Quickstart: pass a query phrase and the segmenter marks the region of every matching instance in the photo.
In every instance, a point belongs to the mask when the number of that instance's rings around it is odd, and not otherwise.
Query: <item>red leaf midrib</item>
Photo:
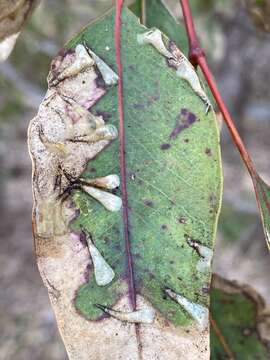
[[[136,292],[134,276],[132,252],[131,251],[131,246],[129,228],[129,218],[128,203],[127,182],[126,170],[125,147],[125,132],[124,121],[123,98],[123,76],[122,78],[123,71],[121,59],[121,26],[122,22],[121,19],[123,3],[123,0],[117,0],[116,5],[115,26],[114,33],[116,57],[117,72],[119,77],[117,90],[118,102],[119,124],[119,160],[120,164],[121,186],[122,201],[123,205],[122,207],[124,231],[125,249],[126,254],[127,258],[127,272],[130,304],[131,304],[133,310],[136,310]]]

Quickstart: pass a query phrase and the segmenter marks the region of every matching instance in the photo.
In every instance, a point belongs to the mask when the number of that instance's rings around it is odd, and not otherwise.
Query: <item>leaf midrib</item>
[[[114,35],[115,41],[116,61],[118,77],[119,77],[117,89],[118,104],[119,122],[119,156],[120,168],[121,182],[122,208],[124,232],[125,248],[127,259],[127,268],[128,278],[129,296],[130,302],[133,310],[136,310],[136,293],[134,275],[133,260],[132,255],[129,228],[128,196],[127,189],[126,161],[125,152],[125,133],[124,120],[123,97],[123,71],[121,59],[121,27],[122,25],[121,20],[123,1],[119,0],[116,4],[115,25],[115,31]]]

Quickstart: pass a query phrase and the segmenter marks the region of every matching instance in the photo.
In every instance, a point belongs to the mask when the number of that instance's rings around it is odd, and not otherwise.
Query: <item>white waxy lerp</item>
[[[153,309],[149,308],[140,309],[132,312],[124,312],[118,311],[105,307],[98,305],[102,310],[111,316],[121,321],[132,323],[139,323],[150,324],[154,322],[155,316],[155,312]]]
[[[4,39],[5,40],[0,41],[0,62],[2,62],[6,60],[12,51],[13,49],[20,32],[11,35]]]
[[[149,44],[150,44],[156,48],[161,54],[167,58],[172,58],[172,54],[168,51],[164,44],[161,31],[158,29],[154,29],[146,32],[142,34],[138,34],[137,37],[137,41],[140,45]]]
[[[113,174],[103,177],[102,177],[91,179],[80,179],[83,183],[87,183],[87,185],[91,186],[95,186],[107,189],[114,189],[120,186],[120,179],[118,175],[114,174]]]
[[[99,57],[87,46],[87,49],[89,53],[90,53],[94,60],[103,78],[105,83],[108,85],[115,85],[118,81],[118,76],[103,60]]]
[[[199,254],[203,257],[198,261],[196,268],[198,271],[203,272],[207,271],[211,266],[211,263],[213,255],[213,251],[207,247],[205,246],[200,245],[198,248],[198,250]]]
[[[83,185],[82,187],[84,191],[97,200],[108,210],[113,212],[118,211],[121,209],[122,205],[122,199],[114,194],[108,193],[97,188],[91,186]]]
[[[100,127],[95,131],[95,135],[96,139],[100,138],[102,140],[112,140],[116,139],[118,135],[118,131],[116,127],[114,125],[110,124],[109,125],[105,125]]]
[[[181,295],[176,293],[170,289],[166,289],[165,291],[168,296],[175,301],[184,308],[195,321],[197,324],[199,329],[203,331],[204,330],[208,327],[209,319],[209,312],[207,308],[199,304],[194,303],[188,300],[188,299]]]
[[[102,256],[99,251],[94,245],[89,237],[87,237],[87,241],[89,250],[91,257],[94,269],[94,273],[96,282],[98,286],[104,286],[108,285],[112,281],[115,276],[115,274],[113,270],[110,266]]]
[[[190,85],[194,91],[202,100],[206,106],[206,115],[211,108],[211,104],[207,96],[203,90],[200,83],[199,78],[195,70],[184,55],[181,52],[181,61],[174,56],[165,46],[162,37],[162,32],[158,29],[153,29],[141,34],[137,34],[137,42],[141,45],[146,44],[150,44],[155,47],[158,52],[167,58],[177,60],[179,61],[179,66],[176,71],[176,75],[181,78],[187,81]]]

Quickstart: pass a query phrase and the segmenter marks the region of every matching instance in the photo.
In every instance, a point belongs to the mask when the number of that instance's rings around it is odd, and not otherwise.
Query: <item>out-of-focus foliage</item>
[[[270,1],[268,0],[245,0],[246,6],[248,10],[253,22],[255,26],[264,31],[270,32]]]
[[[225,204],[222,208],[219,221],[221,226],[220,230],[225,241],[226,245],[230,246],[234,242],[241,241],[241,236],[247,232],[252,226],[256,225],[257,217],[253,214],[248,213],[244,213],[235,209],[227,204]]]
[[[18,36],[24,24],[34,8],[38,4],[39,0],[0,0],[0,62],[6,60],[10,54],[14,46]]]
[[[265,306],[265,302],[257,292],[249,286],[237,284],[236,282],[228,281],[214,275],[211,293],[211,315],[212,319],[211,336],[211,360],[228,359],[232,357],[235,359],[255,360],[268,360],[270,355],[269,348],[269,323],[270,315]]]
[[[19,32],[28,17],[33,9],[37,4],[39,0],[0,0],[0,41],[11,35]]]

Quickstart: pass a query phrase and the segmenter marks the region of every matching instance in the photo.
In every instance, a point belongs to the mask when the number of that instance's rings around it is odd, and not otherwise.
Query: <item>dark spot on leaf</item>
[[[212,156],[212,152],[210,148],[206,148],[205,150],[205,154],[208,156]]]
[[[97,77],[95,81],[97,87],[99,88],[106,89],[106,85],[102,75],[100,71],[97,69],[96,68]]]
[[[168,143],[165,143],[160,145],[161,150],[167,150],[172,146]]]
[[[92,167],[92,168],[89,169],[90,172],[96,172],[96,169]]]
[[[216,201],[216,196],[213,194],[212,193],[209,197],[210,207],[210,212],[212,209],[214,213],[216,213],[218,209],[218,205]]]
[[[178,220],[179,223],[182,224],[186,224],[187,223],[187,219],[183,217],[180,217]]]
[[[188,128],[198,120],[198,119],[195,114],[191,112],[187,109],[181,109],[181,111],[179,115],[177,116],[176,121],[176,125],[170,135],[170,139],[171,139],[175,140],[178,136],[183,130]]]
[[[79,236],[79,240],[84,247],[85,247],[89,246],[87,245],[86,234],[83,232],[81,232]]]
[[[172,54],[172,58],[167,59],[167,62],[168,66],[176,70],[179,66],[179,61],[182,57],[182,55],[180,51],[177,47],[175,43],[173,41],[169,41],[168,48],[169,50]]]
[[[109,237],[105,236],[104,238],[104,242],[108,244],[112,243],[111,242],[111,239]]]
[[[152,201],[147,199],[148,200],[144,200],[144,204],[148,207],[152,207],[150,208],[154,207],[154,205]]]
[[[192,239],[189,235],[185,234],[184,236],[187,243],[190,247],[194,249],[199,256],[202,257],[198,249],[198,245],[201,245],[201,242],[197,240]]]
[[[113,115],[109,112],[103,111],[97,111],[96,114],[98,116],[102,116],[103,119],[106,123],[112,116]]]
[[[209,294],[210,292],[210,288],[208,287],[202,287],[202,293],[205,294]]]
[[[87,284],[89,281],[91,268],[92,268],[91,264],[89,263],[86,267],[86,268],[84,272],[84,278]]]
[[[188,143],[189,141],[189,139],[187,138],[183,140],[185,141],[183,142]]]
[[[129,173],[128,175],[130,180],[134,181],[136,178],[136,174],[134,173]]]
[[[166,224],[164,224],[160,227],[164,230],[167,230],[168,228]]]

